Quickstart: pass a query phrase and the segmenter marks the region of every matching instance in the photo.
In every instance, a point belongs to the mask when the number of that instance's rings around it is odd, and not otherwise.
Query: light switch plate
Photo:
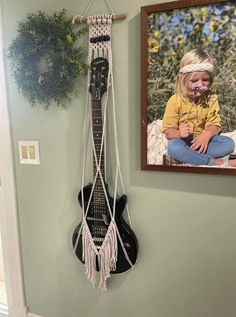
[[[39,142],[37,141],[18,141],[19,152],[20,162],[22,164],[40,164],[39,147]]]

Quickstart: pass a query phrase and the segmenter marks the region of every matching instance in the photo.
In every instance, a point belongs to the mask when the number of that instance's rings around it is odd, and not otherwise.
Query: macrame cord
[[[72,23],[73,24],[75,24],[76,19],[79,19],[81,22],[86,15],[93,4],[95,0],[91,0],[88,5],[84,11],[82,15],[77,15],[73,18]],[[115,12],[113,8],[109,2],[109,0],[104,0],[105,3],[109,12],[112,16],[115,16]]]
[[[102,101],[103,115],[103,123],[101,145],[99,151],[99,158],[97,156],[94,139],[93,138],[92,123],[91,96],[89,92],[90,78],[90,70],[88,74],[86,105],[85,128],[85,138],[83,160],[83,166],[81,192],[83,216],[81,225],[74,248],[76,251],[80,235],[82,234],[83,259],[85,263],[85,273],[87,277],[91,282],[94,288],[96,281],[96,259],[98,259],[99,266],[100,280],[99,288],[103,291],[107,290],[106,284],[107,280],[110,276],[110,272],[116,269],[116,265],[118,249],[118,239],[127,261],[132,268],[133,264],[130,260],[125,248],[120,234],[115,221],[115,212],[118,182],[120,182],[123,193],[125,193],[124,185],[121,173],[118,147],[115,106],[114,87],[112,67],[111,26],[112,28],[112,14],[103,14],[101,15],[91,16],[86,19],[89,26],[89,43],[88,64],[90,65],[94,58],[102,57],[108,60],[109,68],[107,84],[107,91]],[[105,197],[106,203],[111,220],[108,227],[105,237],[100,248],[97,248],[94,242],[88,225],[86,219],[92,199],[96,182],[98,178],[100,178]],[[108,98],[111,90],[114,137],[116,164],[115,168],[113,202],[112,207],[109,200],[106,187],[101,170],[101,163],[103,150],[105,146],[105,139],[107,118]],[[87,160],[88,142],[89,135],[91,138],[96,168],[94,175],[92,187],[89,199],[87,206],[85,206],[84,194],[83,190],[85,182],[85,173]],[[131,227],[131,223],[130,218],[128,204],[126,206],[128,218]],[[92,0],[83,15],[85,15],[94,0]]]

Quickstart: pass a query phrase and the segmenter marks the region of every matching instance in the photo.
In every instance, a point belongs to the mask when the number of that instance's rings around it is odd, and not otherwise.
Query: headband
[[[213,64],[206,62],[207,63],[203,63],[191,64],[187,65],[181,68],[179,72],[182,73],[199,72],[205,71],[212,72],[213,72],[214,68]]]

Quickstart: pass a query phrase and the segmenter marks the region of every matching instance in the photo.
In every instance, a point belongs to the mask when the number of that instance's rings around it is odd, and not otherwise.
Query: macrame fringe
[[[99,252],[100,270],[100,282],[99,287],[102,291],[106,291],[107,290],[106,285],[106,280],[110,277],[110,273],[111,271],[115,271],[116,267],[117,256],[118,250],[117,242],[116,227],[114,220],[113,219],[110,223],[106,236],[104,240],[101,248]]]
[[[83,223],[82,234],[83,258],[85,265],[85,274],[88,279],[92,284],[95,288],[96,278],[96,269],[98,263],[100,275],[100,281],[99,288],[103,291],[107,290],[106,284],[106,280],[110,277],[110,272],[116,270],[116,265],[118,249],[117,240],[116,229],[116,225],[113,219],[109,225],[105,238],[99,252],[94,243],[88,226],[85,220]]]
[[[90,230],[88,226],[86,221],[84,221],[82,225],[82,244],[83,252],[82,257],[83,255],[83,261],[85,261],[85,274],[94,287],[95,287],[96,279],[96,258],[98,254],[98,252],[91,235]]]

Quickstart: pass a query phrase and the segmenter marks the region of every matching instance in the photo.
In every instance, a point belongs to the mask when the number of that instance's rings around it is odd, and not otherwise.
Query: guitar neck
[[[91,62],[90,69],[91,74],[90,75],[91,80],[90,82],[89,91],[91,95],[91,101],[92,123],[92,135],[95,147],[95,150],[93,154],[93,173],[96,178],[93,195],[94,204],[101,203],[105,204],[105,189],[103,185],[105,181],[104,156],[104,143],[102,139],[103,135],[103,114],[101,102],[101,98],[107,90],[107,84],[109,69],[109,64],[107,59],[101,57],[97,57]],[[100,171],[97,175],[99,166]]]
[[[98,166],[100,162],[100,166],[101,174],[104,181],[105,179],[104,158],[104,144],[102,144],[103,124],[103,116],[102,109],[101,100],[93,100],[91,101],[92,109],[92,129],[93,137],[95,148],[95,155],[93,155],[93,172],[95,177],[97,170],[96,160],[97,161]],[[95,191],[102,192],[103,192],[103,189],[100,178],[99,176],[95,185]]]

